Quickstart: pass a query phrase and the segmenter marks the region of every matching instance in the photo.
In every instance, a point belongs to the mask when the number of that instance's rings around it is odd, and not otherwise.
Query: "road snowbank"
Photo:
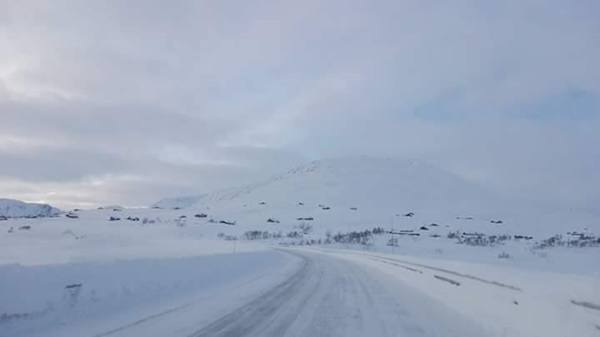
[[[581,275],[531,270],[449,260],[420,258],[400,255],[340,250],[319,250],[363,265],[385,273],[412,287],[460,313],[480,323],[490,336],[561,336],[598,336],[600,324],[600,279],[597,275]]]
[[[281,276],[294,267],[289,255],[272,251],[167,259],[147,259],[104,262],[33,266],[6,265],[0,267],[0,337],[35,336],[100,335],[104,332],[113,330],[149,316],[186,308],[194,303],[213,304],[212,308],[208,307],[196,311],[202,320],[210,319],[218,306],[213,303],[219,302],[219,294],[237,289],[247,288],[237,299],[252,296],[259,289],[267,289]],[[234,308],[236,303],[220,303]]]

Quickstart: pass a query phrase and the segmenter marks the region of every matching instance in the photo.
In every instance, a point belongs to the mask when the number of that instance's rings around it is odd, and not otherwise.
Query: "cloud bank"
[[[146,205],[160,197],[209,191],[264,177],[310,159],[358,154],[404,157],[428,161],[506,195],[576,208],[596,208],[600,200],[600,79],[600,4],[596,1],[454,1],[307,1],[291,2],[263,1],[125,1],[0,1],[0,190],[3,197],[52,202],[60,206],[92,206],[104,203]]]

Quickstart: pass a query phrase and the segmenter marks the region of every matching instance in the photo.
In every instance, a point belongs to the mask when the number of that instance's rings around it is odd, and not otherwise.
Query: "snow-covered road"
[[[0,315],[0,336],[55,337],[151,337],[174,336],[187,337],[218,336],[471,336],[597,336],[599,322],[597,277],[520,270],[490,265],[438,259],[429,259],[367,251],[305,247],[290,249],[267,249],[263,251],[158,260],[131,260],[109,263],[70,264],[50,266],[6,266],[0,269],[0,297],[5,312],[30,312],[18,315]],[[62,295],[64,284],[79,281],[81,290],[77,298]],[[42,304],[48,302],[44,310],[34,310]]]
[[[301,267],[289,278],[256,299],[195,332],[191,337],[214,336],[389,336],[480,336],[484,335],[474,323],[467,320],[439,303],[374,269],[326,254],[296,250],[287,253],[294,254],[303,260]]]

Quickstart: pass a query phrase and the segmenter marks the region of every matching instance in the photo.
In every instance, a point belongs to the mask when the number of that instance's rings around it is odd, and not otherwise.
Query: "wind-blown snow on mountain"
[[[44,217],[55,216],[59,214],[60,210],[51,206],[46,204],[32,203],[28,203],[16,200],[10,199],[0,199],[0,216],[8,218],[21,218]]]
[[[313,218],[310,222],[320,228],[339,229],[362,228],[367,225],[389,225],[406,223],[406,214],[415,212],[414,222],[450,222],[459,224],[463,230],[482,230],[500,233],[508,229],[530,233],[556,233],[561,227],[593,223],[595,218],[587,214],[527,204],[498,195],[457,175],[423,162],[394,159],[366,157],[346,157],[342,158],[318,160],[294,168],[283,174],[261,182],[241,187],[227,189],[195,197],[167,199],[156,204],[164,208],[187,208],[210,214],[217,220],[235,221],[242,225],[262,224],[269,219],[280,221],[281,225],[298,223],[298,219]],[[493,224],[501,218],[501,223]]]
[[[387,210],[403,210],[429,208],[452,208],[459,212],[465,209],[471,210],[483,204],[487,205],[498,200],[488,191],[453,174],[424,163],[391,159],[364,157],[350,157],[315,161],[292,169],[285,173],[262,182],[238,188],[233,188],[195,197],[166,199],[156,204],[172,208],[176,207],[183,208],[195,206],[226,204],[249,204],[262,203],[279,206],[285,206],[303,204],[320,204],[326,207],[351,207]]]

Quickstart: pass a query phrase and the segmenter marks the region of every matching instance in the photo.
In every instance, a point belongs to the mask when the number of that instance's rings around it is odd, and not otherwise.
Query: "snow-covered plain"
[[[202,335],[203,327],[250,301],[267,293],[301,267],[301,258],[272,249],[277,248],[303,252],[303,259],[317,265],[367,269],[370,275],[351,282],[370,282],[370,278],[387,278],[398,284],[398,294],[409,289],[422,296],[407,304],[406,311],[411,312],[410,304],[423,325],[427,306],[417,308],[419,301],[450,309],[488,336],[597,336],[600,331],[600,263],[600,219],[593,213],[517,203],[429,165],[415,162],[357,157],[313,162],[257,184],[190,197],[165,199],[149,208],[134,209],[114,207],[66,212],[57,217],[35,218],[12,218],[0,222],[0,336],[165,335]],[[415,335],[445,335],[438,330],[423,329],[413,331]],[[298,295],[307,290],[298,286]],[[299,325],[290,321],[290,330]],[[314,272],[327,273],[327,267]]]

